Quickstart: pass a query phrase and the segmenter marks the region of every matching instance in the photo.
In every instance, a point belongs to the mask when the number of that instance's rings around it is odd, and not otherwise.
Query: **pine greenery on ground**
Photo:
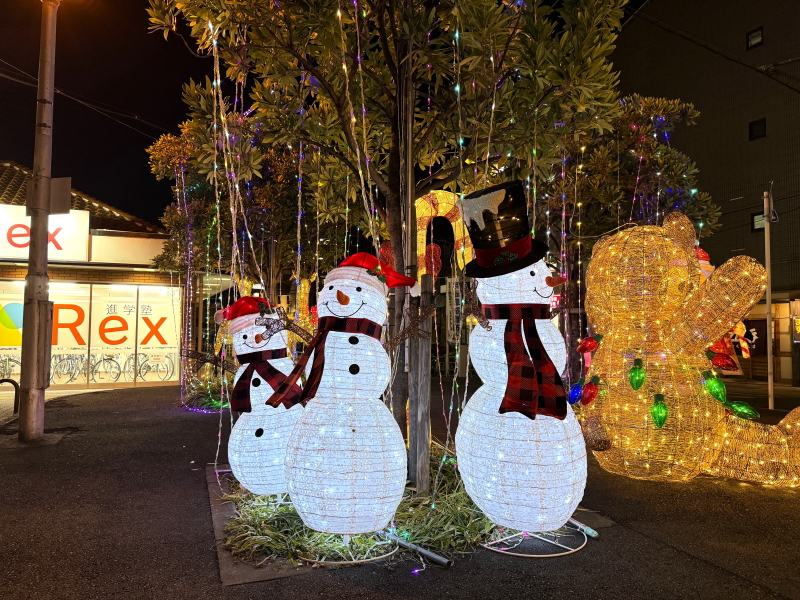
[[[237,516],[228,523],[225,545],[238,559],[256,563],[275,558],[298,562],[307,559],[319,561],[354,561],[380,557],[392,551],[396,544],[379,533],[364,535],[345,536],[320,533],[306,527],[290,502],[279,504],[276,496],[259,496],[248,493],[234,481],[228,499],[236,505]],[[433,494],[407,492],[397,510],[393,524],[395,535],[426,549],[447,557],[452,557],[475,550],[483,544],[510,533],[494,526],[472,502],[465,490],[452,454],[435,445],[432,449],[431,472],[436,484]],[[409,556],[410,551],[400,548],[393,558]]]

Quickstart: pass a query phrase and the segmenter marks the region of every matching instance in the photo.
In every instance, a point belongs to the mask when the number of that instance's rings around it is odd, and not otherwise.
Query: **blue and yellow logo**
[[[21,346],[22,338],[21,332],[23,317],[23,303],[10,303],[0,307],[0,346]]]

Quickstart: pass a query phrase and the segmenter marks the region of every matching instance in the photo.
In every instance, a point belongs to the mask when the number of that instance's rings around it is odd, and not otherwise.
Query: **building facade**
[[[613,59],[615,69],[620,71],[621,92],[677,99],[692,103],[701,112],[697,125],[679,128],[670,142],[698,163],[700,189],[709,192],[722,210],[721,226],[716,234],[702,240],[702,245],[717,266],[735,255],[746,254],[764,263],[765,255],[763,192],[771,190],[778,221],[772,225],[772,266],[774,299],[776,303],[776,378],[800,384],[795,344],[791,342],[792,321],[788,301],[800,297],[800,95],[800,36],[796,35],[800,17],[800,2],[785,0],[757,3],[740,0],[650,0],[623,27]],[[766,377],[765,312],[763,303],[744,321],[751,329],[764,332],[755,345],[752,362],[745,361],[745,372],[755,378]]]
[[[52,215],[49,222],[50,299],[54,302],[52,336],[51,387],[101,388],[131,386],[162,385],[179,380],[179,351],[183,318],[182,287],[174,276],[150,268],[151,261],[161,250],[166,236],[154,226],[74,190],[70,214]],[[24,204],[30,170],[14,163],[0,161],[0,376],[19,380],[22,331],[23,297],[30,230]]]

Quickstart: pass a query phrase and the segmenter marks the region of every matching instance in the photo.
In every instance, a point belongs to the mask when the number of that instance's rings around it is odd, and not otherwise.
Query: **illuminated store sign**
[[[48,258],[52,261],[80,261],[85,262],[89,260],[89,212],[72,210],[69,214],[50,215],[49,219],[48,234]],[[26,216],[25,206],[9,205],[0,205],[0,258],[27,260],[30,242],[30,218]]]

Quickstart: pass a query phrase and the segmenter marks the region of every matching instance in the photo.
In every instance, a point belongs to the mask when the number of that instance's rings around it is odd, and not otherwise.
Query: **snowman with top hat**
[[[318,329],[293,371],[269,402],[275,406],[285,400],[305,369],[308,375],[298,402],[308,402],[290,437],[286,458],[286,475],[293,504],[306,526],[321,532],[346,535],[374,532],[386,528],[402,498],[407,472],[406,450],[401,432],[393,416],[381,399],[391,375],[390,359],[379,341],[387,315],[387,296],[389,288],[412,286],[412,295],[419,289],[414,280],[397,273],[370,254],[358,253],[346,259],[328,274],[318,297]]]
[[[294,366],[287,353],[287,335],[284,330],[265,336],[265,327],[255,324],[259,318],[278,319],[273,307],[265,298],[241,297],[232,305],[219,313],[215,320],[227,320],[237,359],[240,364],[230,395],[231,410],[242,413],[233,427],[228,444],[228,454],[232,472],[242,486],[253,493],[262,495],[283,494],[288,491],[284,466],[287,440],[303,410],[302,405],[293,401],[299,397],[301,390],[297,385],[289,387],[282,407],[275,408],[266,403]]]
[[[531,236],[523,183],[517,180],[472,193],[460,201],[460,208],[477,257],[466,266],[466,275],[477,279],[477,295],[490,327],[476,327],[471,334],[469,350],[473,365],[483,384],[466,403],[456,434],[457,462],[467,493],[494,524],[525,532],[555,531],[568,521],[582,497],[586,478],[586,451],[581,429],[569,405],[561,376],[567,360],[564,339],[550,317],[550,302],[555,288],[566,280],[553,276],[544,260],[549,248]]]

